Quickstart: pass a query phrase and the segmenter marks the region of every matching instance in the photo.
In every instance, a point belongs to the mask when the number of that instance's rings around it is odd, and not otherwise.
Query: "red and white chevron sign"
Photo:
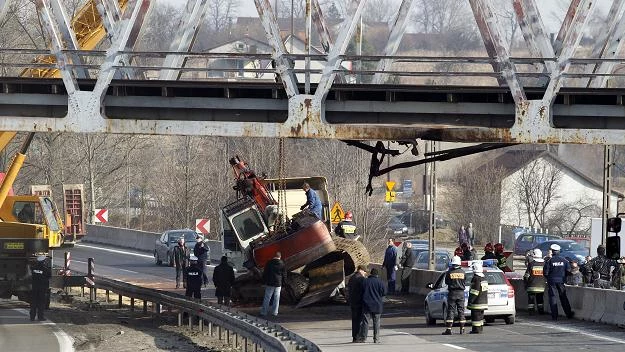
[[[95,209],[95,222],[105,223],[108,222],[108,209]]]
[[[207,235],[210,231],[210,219],[196,219],[196,230],[195,228],[196,233]]]

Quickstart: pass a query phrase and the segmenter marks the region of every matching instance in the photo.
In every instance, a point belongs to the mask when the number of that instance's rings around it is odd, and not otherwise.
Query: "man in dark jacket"
[[[387,247],[382,265],[386,270],[387,277],[388,291],[389,294],[395,294],[396,278],[396,272],[398,268],[399,260],[398,252],[397,248],[394,243],[394,238],[389,238]]]
[[[373,333],[374,343],[380,343],[379,328],[380,330],[380,320],[383,309],[383,297],[387,294],[383,282],[378,278],[378,269],[372,268],[369,277],[363,282],[363,315],[364,319],[363,326],[364,335],[363,342],[365,341],[368,334],[368,321],[367,314],[369,314],[373,324]]]
[[[322,213],[323,209],[322,204],[319,197],[316,192],[312,189],[308,183],[303,183],[302,188],[305,192],[307,199],[306,203],[300,207],[300,210],[308,209],[311,212],[316,215],[319,219],[323,220]]]
[[[494,248],[491,242],[490,242],[486,244],[484,248],[485,253],[484,256],[482,256],[481,260],[494,259],[496,259],[496,257],[494,253]]]
[[[460,325],[460,334],[464,333],[465,320],[464,305],[465,277],[465,273],[461,266],[461,258],[457,256],[454,256],[451,261],[451,265],[445,275],[445,282],[448,287],[446,323],[446,329],[443,333],[443,335],[452,335],[452,328],[455,315]]]
[[[365,336],[363,322],[364,324],[363,311],[363,292],[364,282],[366,278],[366,267],[363,265],[359,265],[355,274],[350,279],[347,285],[348,299],[351,308],[352,328],[352,335],[353,339],[352,342],[364,342]]]
[[[32,285],[30,309],[30,320],[34,322],[36,315],[39,321],[45,320],[44,314],[44,310],[46,306],[47,299],[47,295],[49,288],[49,280],[51,276],[51,271],[49,267],[46,263],[46,257],[42,255],[37,257],[37,261],[31,268]]]
[[[235,279],[234,270],[228,263],[228,260],[226,256],[221,256],[221,263],[215,267],[213,275],[213,282],[216,287],[215,294],[218,299],[218,304],[229,305],[232,284],[233,284]]]
[[[599,245],[597,249],[597,256],[589,261],[586,265],[587,282],[592,283],[594,288],[612,289],[611,276],[611,270],[612,266],[617,272],[619,270],[620,266],[616,260],[611,259],[606,256],[606,249],[604,245]]]
[[[176,270],[176,288],[180,288],[180,281],[184,282],[183,283],[183,288],[186,288],[186,269],[188,266],[188,259],[190,254],[190,250],[185,246],[184,238],[180,237],[176,246],[174,247],[173,252],[174,265]]]
[[[208,284],[207,268],[206,264],[210,256],[210,248],[205,244],[204,239],[200,234],[196,238],[196,243],[193,250],[193,254],[198,258],[198,266],[202,271],[202,276],[204,287]]]
[[[401,275],[401,293],[409,293],[410,282],[410,278],[412,271],[412,269],[416,259],[414,253],[412,249],[412,242],[406,242],[406,248],[402,257],[401,256],[400,264],[402,268]]]
[[[543,269],[543,274],[547,279],[549,303],[551,312],[552,320],[557,320],[558,316],[558,308],[555,296],[556,290],[557,290],[563,309],[567,317],[570,318],[574,317],[566,292],[564,284],[567,272],[571,269],[567,259],[559,255],[561,247],[555,243],[551,245],[552,256],[550,260],[545,262]]]
[[[189,259],[190,261],[190,265],[187,269],[187,279],[185,296],[192,298],[201,299],[201,288],[203,280],[202,276],[203,272],[199,266],[198,259],[195,255],[191,255]]]
[[[265,286],[265,292],[260,314],[262,316],[266,316],[269,308],[269,304],[273,297],[273,303],[271,307],[271,313],[274,317],[278,315],[281,288],[286,280],[286,272],[284,263],[281,259],[281,252],[276,252],[275,256],[265,266],[263,273],[263,282]]]

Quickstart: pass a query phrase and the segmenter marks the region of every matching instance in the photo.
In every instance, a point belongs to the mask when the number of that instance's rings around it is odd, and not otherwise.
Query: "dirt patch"
[[[131,311],[128,306],[117,308],[117,302],[105,303],[104,299],[99,300],[99,304],[93,308],[88,307],[88,299],[78,296],[72,296],[72,303],[61,303],[59,295],[53,295],[51,305],[46,317],[56,323],[58,327],[73,338],[75,351],[89,351],[93,350],[122,352],[151,351],[237,351],[223,340],[219,340],[216,333],[211,337],[206,329],[199,331],[196,323],[192,330],[185,326],[177,327],[177,314],[165,312],[157,316],[149,312],[145,315],[142,310],[142,305],[137,305],[135,311]]]

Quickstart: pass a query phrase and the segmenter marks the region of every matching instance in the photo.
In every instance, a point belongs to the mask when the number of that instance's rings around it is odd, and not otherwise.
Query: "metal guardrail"
[[[118,307],[123,306],[123,297],[129,297],[132,311],[136,299],[143,301],[143,312],[147,313],[148,302],[152,302],[152,306],[156,314],[161,314],[164,307],[174,308],[178,310],[178,325],[182,326],[185,313],[188,317],[188,325],[193,328],[195,320],[201,332],[204,328],[204,321],[208,322],[208,331],[212,337],[216,329],[220,340],[225,335],[226,342],[243,351],[247,351],[250,344],[256,352],[259,347],[266,351],[288,352],[293,351],[309,351],[316,352],[321,350],[317,345],[310,341],[277,324],[235,310],[224,306],[215,307],[203,304],[175,293],[150,289],[103,277],[95,276],[96,286],[93,290],[105,290],[108,303],[111,291],[118,295]]]

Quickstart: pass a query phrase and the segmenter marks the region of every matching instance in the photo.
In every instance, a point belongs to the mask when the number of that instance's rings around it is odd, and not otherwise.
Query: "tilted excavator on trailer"
[[[240,251],[245,261],[244,266],[248,269],[247,273],[238,277],[233,287],[233,299],[243,301],[262,298],[261,273],[267,262],[273,258],[276,252],[280,251],[287,271],[287,281],[283,287],[283,297],[300,307],[330,298],[339,292],[344,283],[346,277],[354,273],[358,265],[368,265],[370,259],[368,251],[360,242],[331,235],[330,228],[326,179],[322,177],[267,179],[260,179],[238,156],[229,160],[235,175],[238,200],[222,208],[224,220],[224,243],[228,242],[232,249],[224,252],[228,255],[233,256],[232,243],[235,236],[237,243],[236,250]],[[299,212],[299,206],[305,203],[305,194],[301,187],[305,181],[320,194],[324,206],[324,220],[306,210]],[[279,202],[274,199],[276,193]]]

